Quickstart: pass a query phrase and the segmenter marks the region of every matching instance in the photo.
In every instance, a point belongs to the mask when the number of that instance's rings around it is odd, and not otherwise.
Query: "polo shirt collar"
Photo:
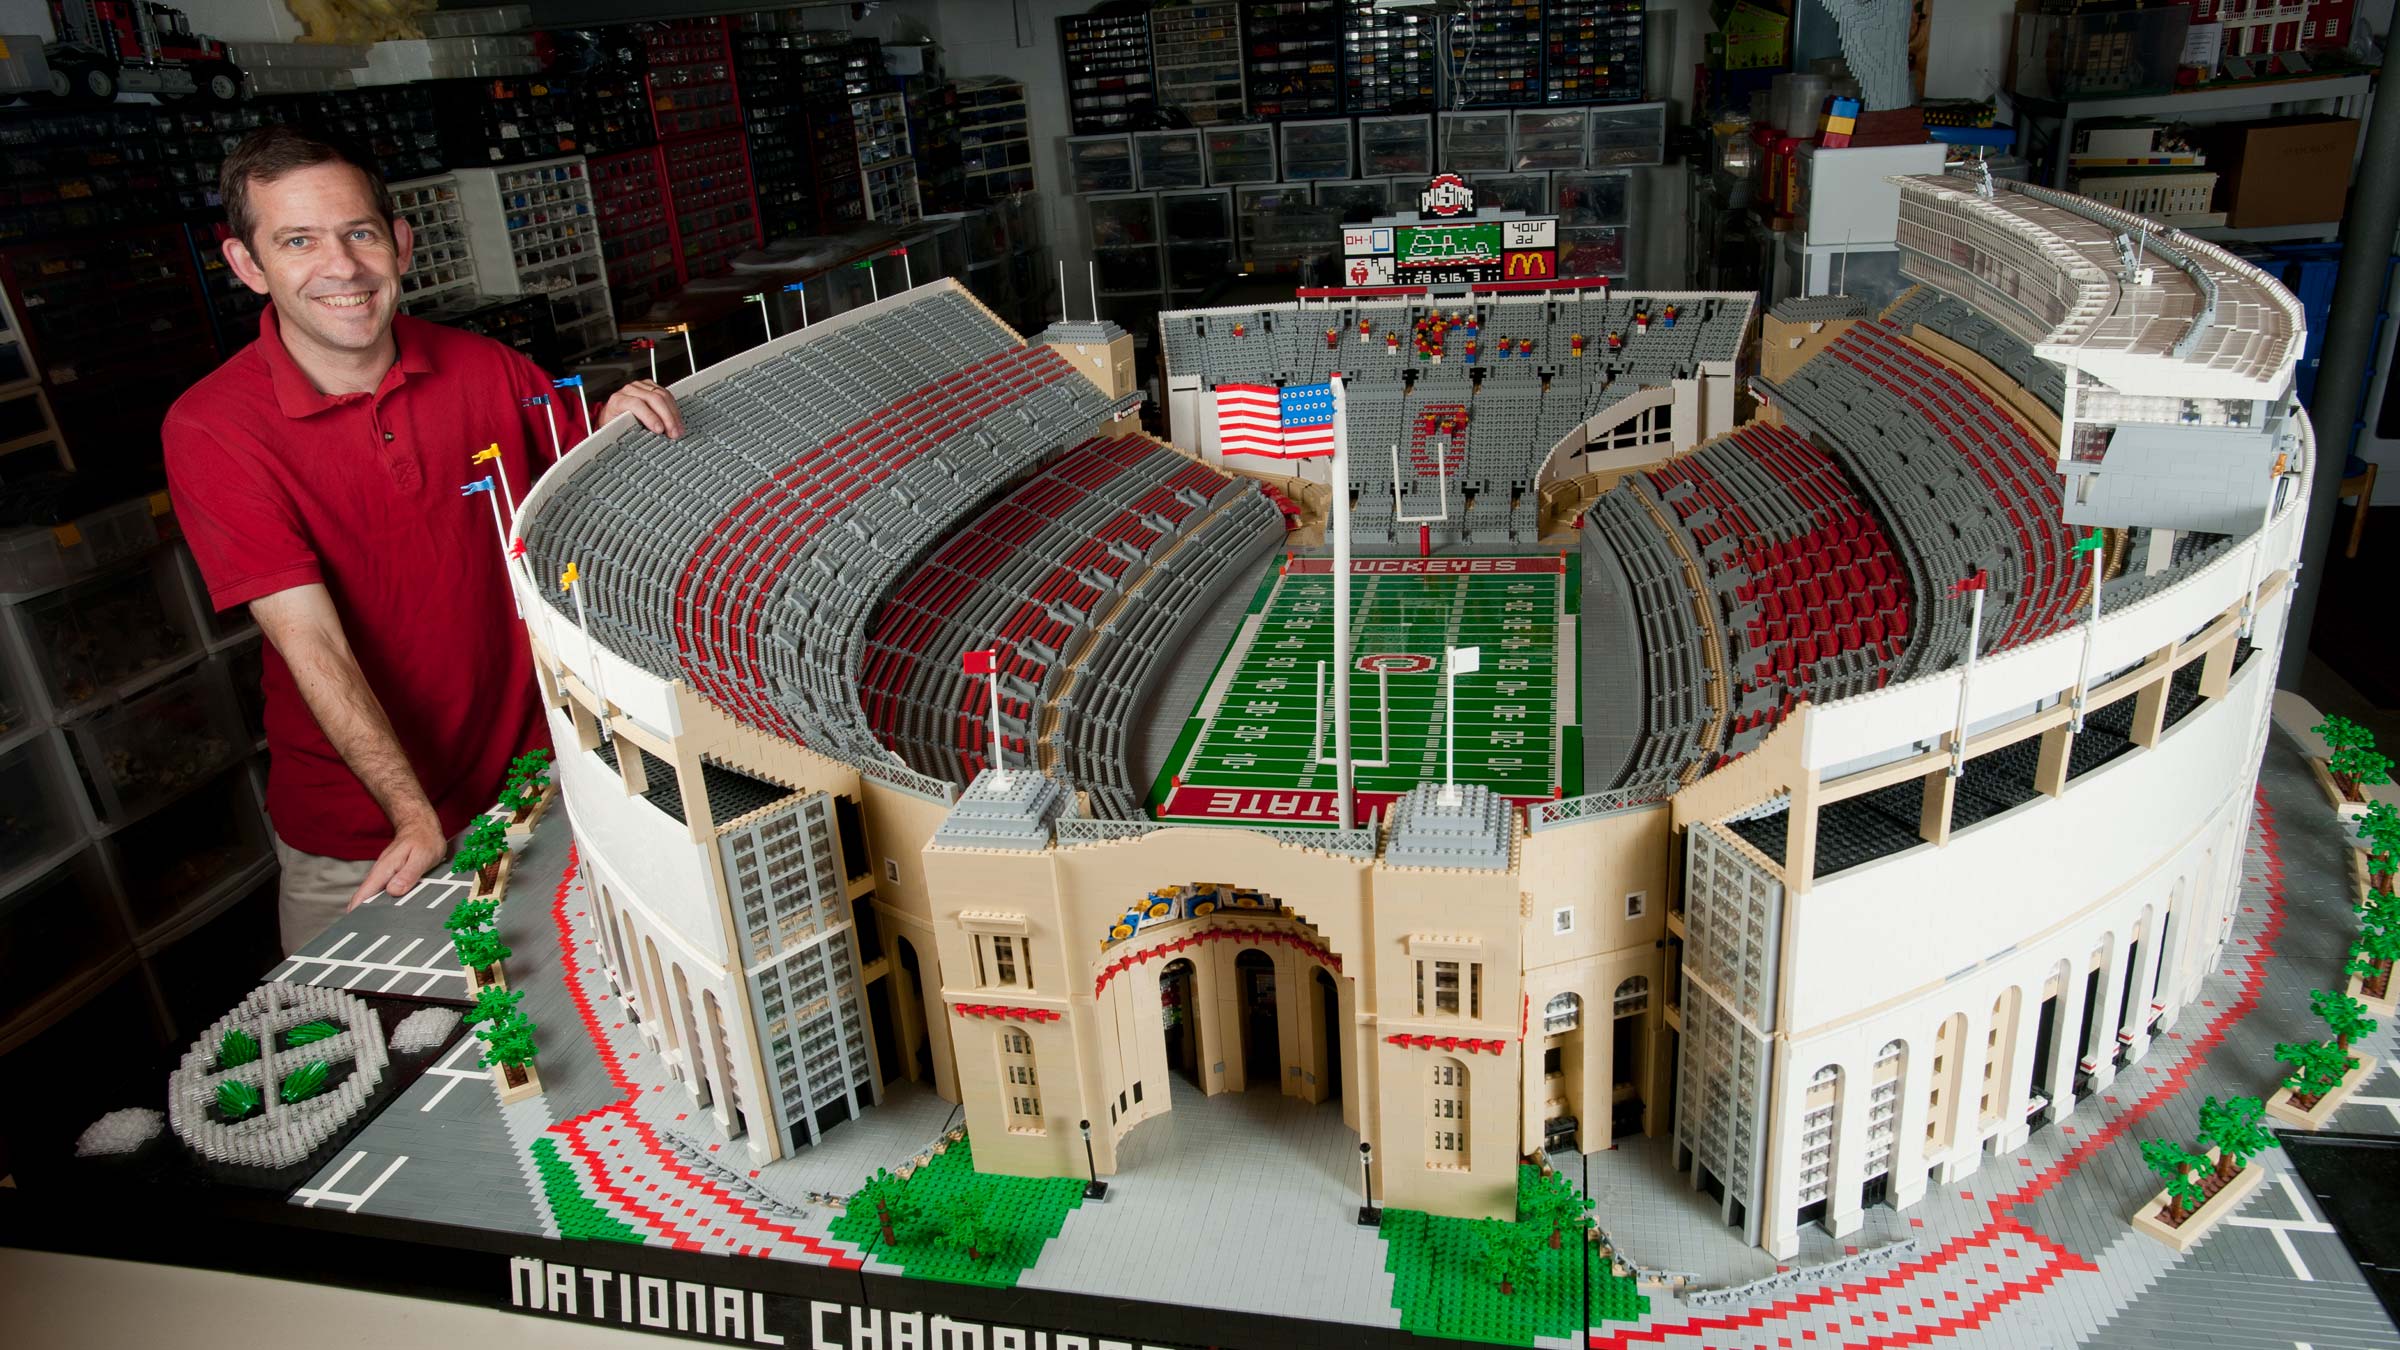
[[[340,405],[352,395],[330,396],[318,390],[308,375],[299,367],[280,338],[279,314],[272,302],[261,311],[257,347],[266,364],[280,411],[287,417],[301,419]],[[396,361],[378,388],[379,394],[404,381],[409,374],[428,374],[434,371],[430,350],[423,334],[413,331],[420,322],[406,315],[395,315],[392,328],[396,349]]]

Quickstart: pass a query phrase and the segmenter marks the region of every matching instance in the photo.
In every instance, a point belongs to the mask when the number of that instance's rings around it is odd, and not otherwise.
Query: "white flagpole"
[[[494,473],[507,507],[507,518],[513,522],[517,512],[516,503],[509,482],[504,456],[496,456],[492,461],[495,465]],[[505,538],[503,544],[505,548]]]
[[[1332,466],[1334,609],[1333,688],[1339,829],[1354,828],[1355,812],[1350,710],[1351,632],[1351,553],[1345,382],[1338,373],[1329,377],[1333,403],[1334,456]]]
[[[875,270],[871,260],[865,270],[869,280],[871,302],[879,300],[880,296],[875,276]]]
[[[1096,260],[1087,263],[1087,286],[1089,290],[1092,307],[1092,320],[1095,324],[1099,322],[1100,316],[1097,305],[1096,274]]]
[[[676,325],[674,330],[682,334],[687,349],[687,361],[691,374],[697,374],[696,352],[693,345],[689,323]]]
[[[901,255],[903,259],[904,277],[904,290],[913,290],[913,266],[907,252],[903,248]]]
[[[592,434],[593,429],[587,395],[583,385],[579,382],[574,386],[579,402],[583,423],[585,427],[587,437]]]
[[[796,292],[799,298],[799,304],[802,328],[809,326],[810,322],[806,302],[804,286]]]
[[[2072,731],[2079,734],[2083,731],[2086,701],[2090,683],[2092,661],[2097,630],[2101,615],[2101,591],[2104,548],[2096,547],[2090,550],[2093,562],[2091,582],[2091,615],[2085,629],[2081,652],[2078,682],[2073,703]]]
[[[993,669],[987,678],[990,692],[993,763],[996,785],[1003,793],[1009,790],[1009,779],[1005,764],[1001,724],[998,652],[993,649]]]
[[[501,505],[497,496],[488,490],[482,493],[490,502],[496,535],[503,557],[504,574],[510,571],[508,552],[508,533],[501,516]],[[517,595],[512,581],[509,587],[515,617],[523,618],[521,599]],[[512,504],[511,515],[513,519],[514,509]]]
[[[649,358],[650,372],[650,378],[653,383],[659,383],[658,360],[656,352],[656,342],[652,341],[651,346],[647,349]]]
[[[542,405],[545,413],[545,417],[553,444],[553,462],[563,458],[563,448],[557,431],[554,410],[555,388],[551,395],[542,396]]]
[[[1455,744],[1456,734],[1455,713],[1457,648],[1447,649],[1444,662],[1445,700],[1445,781],[1439,800],[1443,807],[1457,807],[1461,801],[1455,773]]]
[[[1057,274],[1059,287],[1061,295],[1061,311],[1060,318],[1063,322],[1069,317],[1068,304],[1068,291],[1063,259],[1057,262]]]
[[[761,307],[762,324],[765,334],[765,340],[771,342],[774,338],[767,298],[763,291],[744,298],[759,303]]]
[[[1980,624],[1983,607],[1983,589],[1979,586],[1971,591],[1970,641],[1960,683],[1953,741],[1950,750],[1949,777],[1957,778],[1963,775],[1963,749],[1966,736],[1969,688],[1975,667],[1980,640]]]
[[[608,702],[596,656],[596,649],[590,636],[584,598],[581,587],[582,580],[579,568],[577,582],[569,588],[574,597],[578,624],[586,652],[587,666],[594,695],[600,705],[598,721],[600,735],[604,739],[610,738],[607,710]]]

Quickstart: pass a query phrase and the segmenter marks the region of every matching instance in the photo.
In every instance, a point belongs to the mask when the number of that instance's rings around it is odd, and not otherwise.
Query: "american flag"
[[[1283,387],[1249,384],[1222,384],[1215,389],[1220,443],[1225,454],[1250,454],[1282,459],[1293,459],[1330,456],[1335,452],[1335,401],[1331,382]]]

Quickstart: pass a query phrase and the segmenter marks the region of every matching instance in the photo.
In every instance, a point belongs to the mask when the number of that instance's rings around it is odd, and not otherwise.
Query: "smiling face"
[[[252,179],[248,186],[249,211],[256,224],[248,240],[227,240],[222,248],[228,264],[251,290],[269,296],[278,310],[282,340],[297,361],[315,377],[314,361],[345,368],[391,355],[390,329],[413,240],[406,220],[381,218],[366,176],[350,164],[334,162],[296,168],[269,180]]]

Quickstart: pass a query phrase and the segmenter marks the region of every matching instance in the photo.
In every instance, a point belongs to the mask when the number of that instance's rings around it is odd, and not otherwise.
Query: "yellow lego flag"
[[[472,455],[472,462],[484,462],[496,460],[500,457],[500,450],[495,442],[484,450]]]
[[[573,586],[579,579],[579,572],[575,563],[570,562],[562,572],[560,576],[561,590],[571,590]]]

